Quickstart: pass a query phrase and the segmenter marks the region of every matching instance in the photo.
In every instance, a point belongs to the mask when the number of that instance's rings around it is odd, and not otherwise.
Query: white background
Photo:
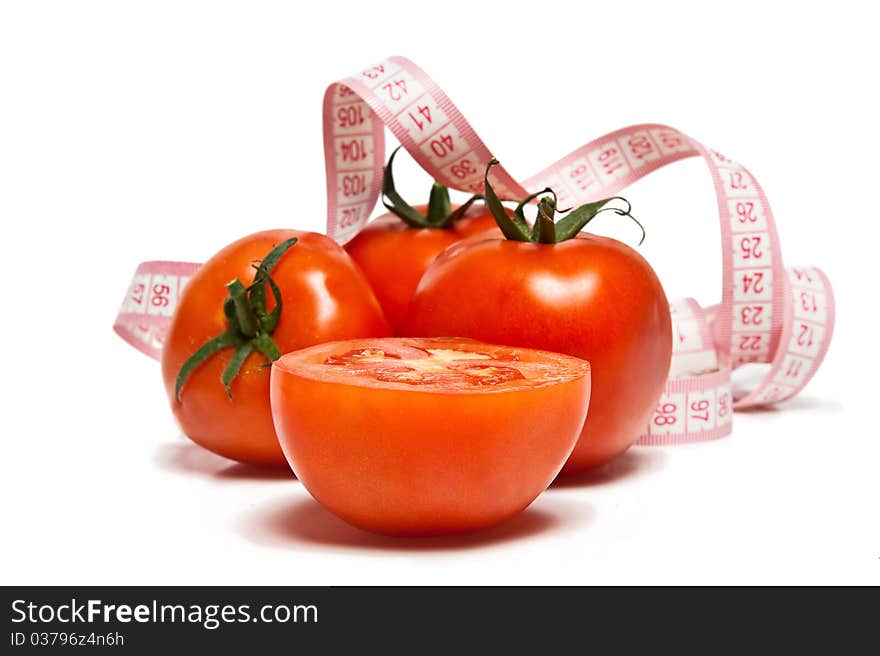
[[[0,9],[0,237],[6,294],[0,323],[2,358],[2,583],[285,583],[880,583],[877,399],[878,162],[877,25],[854,3],[723,3],[487,3],[339,2],[318,3],[194,2],[5,2]],[[118,339],[109,328],[135,265],[145,259],[200,260],[244,233],[277,226],[323,230],[325,218],[320,106],[324,86],[389,54],[407,55],[422,66],[444,87],[511,172],[522,178],[600,134],[637,122],[667,122],[748,166],[763,184],[775,210],[787,264],[818,264],[830,275],[837,295],[839,324],[826,363],[802,396],[771,411],[736,414],[733,436],[717,442],[678,448],[635,449],[608,470],[546,491],[524,515],[493,531],[463,538],[400,542],[356,532],[326,513],[287,475],[268,476],[203,452],[178,435],[164,396],[157,365]],[[709,305],[720,297],[717,213],[709,175],[700,161],[689,160],[655,173],[626,192],[649,233],[642,251],[656,267],[671,297],[690,295]],[[401,186],[411,198],[427,191],[425,175],[401,173]],[[607,220],[596,229],[633,242],[635,230]]]

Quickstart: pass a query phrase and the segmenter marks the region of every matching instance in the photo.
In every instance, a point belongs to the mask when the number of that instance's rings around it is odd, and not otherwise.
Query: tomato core
[[[328,357],[323,364],[343,368],[348,374],[368,376],[384,382],[394,382],[412,385],[422,385],[442,382],[443,384],[458,387],[499,385],[514,380],[526,380],[519,367],[499,364],[494,356],[486,353],[445,349],[411,349],[417,353],[404,356],[378,349],[366,348]]]

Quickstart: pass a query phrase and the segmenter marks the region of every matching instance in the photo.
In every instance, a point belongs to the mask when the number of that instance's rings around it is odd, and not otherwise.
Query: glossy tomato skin
[[[184,433],[197,444],[230,459],[254,464],[284,466],[286,462],[275,435],[269,404],[269,370],[265,356],[255,353],[249,356],[231,386],[233,400],[229,399],[219,379],[232,354],[231,348],[218,352],[194,371],[184,385],[179,403],[174,396],[176,378],[181,367],[197,348],[227,328],[222,308],[227,294],[225,284],[237,276],[247,286],[255,274],[252,263],[266,256],[275,245],[291,237],[297,237],[299,241],[284,254],[271,275],[282,291],[283,307],[282,317],[272,337],[282,353],[329,340],[390,334],[390,328],[365,278],[340,246],[327,237],[315,233],[286,230],[273,230],[253,234],[227,246],[199,268],[186,287],[171,323],[162,352],[162,375],[172,410]]]
[[[499,230],[491,214],[481,205],[474,209],[447,229],[412,228],[392,213],[384,214],[371,222],[345,246],[348,253],[360,266],[372,286],[391,325],[398,334],[403,326],[410,300],[424,271],[439,254],[450,245],[468,237],[490,230]],[[417,207],[417,211],[424,214],[426,207]]]
[[[297,366],[297,359],[312,357],[306,352],[316,352],[321,356],[350,349],[352,343],[337,343],[288,354],[272,365],[272,405],[281,444],[298,479],[322,505],[352,525],[374,532],[395,535],[436,535],[473,531],[500,523],[526,508],[553,480],[577,440],[587,409],[590,389],[589,364],[574,358],[577,374],[557,383],[523,389],[430,393],[417,386],[355,386],[304,374]],[[487,349],[497,348],[469,340],[445,340],[452,348]],[[381,340],[356,340],[356,347],[382,348]],[[544,353],[536,356],[550,362],[564,355]]]
[[[550,245],[487,239],[453,247],[436,259],[424,275],[411,304],[407,330],[412,335],[460,335],[494,343],[546,349],[590,360],[592,368],[592,396],[589,414],[580,439],[562,471],[570,474],[601,466],[627,450],[645,426],[667,380],[672,348],[672,329],[667,299],[655,272],[645,260],[629,246],[609,238],[583,234],[572,240]]]

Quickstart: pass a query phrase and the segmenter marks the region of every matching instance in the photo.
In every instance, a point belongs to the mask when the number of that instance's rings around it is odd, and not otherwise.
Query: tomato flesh
[[[413,358],[404,358],[396,354],[366,349],[337,356],[330,356],[324,364],[344,366],[347,373],[358,373],[386,382],[394,382],[412,385],[424,385],[442,382],[448,385],[462,387],[473,385],[496,385],[513,380],[523,380],[524,376],[519,368],[483,361],[491,358],[483,354],[475,354],[470,358],[457,358],[458,362],[448,363],[429,349],[421,356]]]
[[[349,523],[374,532],[402,535],[431,535],[475,530],[496,524],[523,510],[553,480],[575,444],[587,412],[590,388],[590,364],[578,358],[530,349],[495,346],[460,338],[390,338],[346,341],[320,345],[283,355],[272,367],[271,394],[273,415],[281,446],[299,480],[320,503]]]

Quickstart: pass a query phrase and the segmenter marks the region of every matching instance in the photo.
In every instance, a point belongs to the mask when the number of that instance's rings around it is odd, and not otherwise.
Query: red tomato
[[[365,273],[393,329],[399,334],[405,320],[409,303],[422,274],[435,257],[452,244],[490,229],[499,234],[493,215],[476,195],[457,208],[451,205],[448,189],[435,182],[431,190],[428,204],[415,207],[410,206],[395,189],[392,167],[400,146],[391,153],[383,173],[383,201],[390,211],[367,225],[345,248]]]
[[[431,336],[456,335],[502,344],[550,350],[590,360],[592,371],[592,397],[590,411],[580,439],[563,470],[565,474],[601,466],[628,449],[646,424],[667,380],[672,350],[671,320],[666,295],[653,269],[635,250],[616,240],[577,232],[606,201],[579,209],[581,222],[552,222],[553,203],[542,201],[544,227],[536,224],[533,237],[526,227],[506,226],[507,233],[524,240],[487,239],[454,246],[437,258],[424,274],[410,305],[408,334]],[[574,236],[558,243],[534,243],[539,230],[554,240],[556,228]]]
[[[470,531],[494,525],[523,510],[554,478],[577,440],[587,411],[590,388],[589,363],[576,358],[534,350],[493,346],[468,339],[358,339],[321,345],[286,354],[273,364],[271,387],[272,408],[281,445],[298,479],[321,504],[354,526],[386,534],[427,535]]]
[[[194,369],[181,388],[177,400],[176,385],[180,370],[199,347],[230,328],[224,310],[229,280],[237,278],[245,285],[251,285],[255,276],[254,262],[258,262],[280,243],[294,237],[298,240],[282,255],[271,273],[283,302],[279,320],[270,335],[280,353],[331,340],[390,334],[390,329],[366,280],[341,247],[324,235],[288,230],[274,230],[252,234],[226,247],[199,268],[188,284],[173,318],[162,352],[162,374],[173,412],[185,434],[201,446],[226,457],[243,462],[284,466],[286,462],[275,435],[269,404],[269,359],[259,351],[248,355],[229,387],[229,395],[220,380],[234,353],[234,348],[220,350]],[[267,293],[267,310],[271,311],[275,305],[271,288]]]
[[[370,283],[388,319],[395,331],[399,333],[403,325],[410,300],[424,271],[430,264],[446,247],[467,237],[489,230],[498,231],[492,214],[478,206],[447,228],[411,227],[390,212],[371,222],[353,239],[345,247],[349,254],[360,266]],[[415,208],[420,213],[426,212],[426,206]]]

